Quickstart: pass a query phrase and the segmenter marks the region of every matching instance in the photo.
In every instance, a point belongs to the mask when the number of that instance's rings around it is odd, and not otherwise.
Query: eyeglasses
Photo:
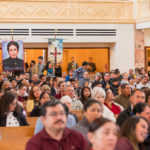
[[[66,113],[65,111],[60,111],[62,112],[52,112],[47,115],[50,116],[55,117],[59,115],[63,116],[67,114]]]

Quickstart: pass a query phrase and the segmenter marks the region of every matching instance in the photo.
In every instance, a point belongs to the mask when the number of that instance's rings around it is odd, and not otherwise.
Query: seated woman
[[[27,112],[31,112],[34,108],[40,106],[40,96],[42,92],[41,91],[40,87],[36,85],[32,86],[32,87],[29,94],[29,98],[27,102],[26,110]]]
[[[11,87],[11,83],[10,82],[6,80],[6,82],[5,80],[2,86],[2,91],[4,92],[7,88]]]
[[[12,127],[21,126],[28,125],[28,124],[25,117],[24,116],[21,111],[21,109],[17,102],[17,98],[16,97],[13,93],[7,92],[1,97],[0,102],[0,126]]]
[[[87,100],[89,100],[90,97],[91,99],[91,91],[89,87],[85,87],[81,89],[81,96],[80,101],[82,102],[83,106]]]
[[[45,92],[43,92],[42,94],[41,92],[40,99],[40,105],[35,107],[34,108],[30,114],[30,117],[39,117],[40,115],[41,106],[45,103],[45,102],[50,101],[50,97],[49,93]]]
[[[101,104],[102,102],[103,108],[103,112],[102,116],[113,121],[116,121],[115,117],[112,111],[109,111],[111,110],[107,108],[104,104],[105,99],[106,95],[106,94],[103,88],[99,87],[95,87],[92,91],[92,98],[100,102]]]
[[[148,104],[146,103],[139,103],[135,105],[133,109],[133,113],[134,115],[144,117],[146,119],[147,119],[149,126],[150,128],[150,108]],[[150,150],[150,130],[148,130],[148,135],[144,142],[144,144],[145,150]]]
[[[103,117],[102,116],[103,108],[102,104],[99,101],[92,99],[88,101],[87,101],[84,106],[84,116],[82,120],[75,126],[71,129],[73,129],[80,132],[81,133],[87,138],[87,134],[89,129],[90,122],[91,124],[95,119]]]
[[[147,136],[148,132],[148,123],[146,119],[142,117],[133,116],[131,117],[126,120],[121,128],[121,129],[119,137],[115,150],[142,150],[144,149],[143,144],[144,141]]]
[[[72,116],[73,116],[74,120],[75,120],[75,124],[74,125],[78,122],[78,117],[74,114],[71,112],[72,103],[72,99],[68,96],[63,96],[60,100],[61,103],[66,105],[68,108],[68,114]],[[72,125],[71,125],[72,127],[74,126]]]
[[[53,77],[54,75],[54,69],[53,64],[49,61],[48,61],[43,70],[44,71],[42,71],[45,76],[48,76]]]
[[[112,111],[116,118],[117,118],[117,117],[124,108],[120,105],[116,103],[113,101],[114,97],[113,93],[112,93],[111,89],[107,88],[105,90],[106,94],[106,98],[104,103],[105,105],[106,106]]]
[[[95,121],[90,124],[88,135],[88,140],[89,140],[91,144],[91,149],[89,150],[114,150],[116,145],[117,139],[117,129],[118,129],[115,123],[105,118],[99,118],[101,119],[96,119]],[[121,148],[120,150],[122,150]]]

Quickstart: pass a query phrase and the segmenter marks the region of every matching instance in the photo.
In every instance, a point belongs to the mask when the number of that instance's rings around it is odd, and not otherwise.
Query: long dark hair
[[[145,118],[137,116],[133,116],[131,117],[126,120],[121,128],[120,133],[120,137],[125,137],[129,140],[132,145],[134,149],[135,150],[139,150],[139,146],[143,147],[142,146],[142,144],[138,145],[140,144],[138,143],[135,130],[136,130],[136,126],[139,122],[141,119],[146,121],[148,125],[148,122]]]
[[[50,62],[49,60],[46,65],[44,67],[42,71],[43,72],[46,70],[48,70],[48,67],[50,63],[52,64],[51,60]]]
[[[83,87],[81,90],[81,98],[80,99],[83,104],[85,104],[86,101],[90,98],[91,98],[91,91],[89,87]],[[90,91],[90,95],[89,96],[87,100],[86,97],[85,98],[84,93],[85,89],[88,89]]]
[[[10,92],[6,92],[0,99],[0,117],[3,117],[7,116],[8,112],[9,112],[9,108],[10,106],[9,105],[14,101],[16,97],[15,94],[14,94]],[[20,114],[20,108],[18,104],[17,104],[15,109],[14,112],[18,114],[19,112]]]

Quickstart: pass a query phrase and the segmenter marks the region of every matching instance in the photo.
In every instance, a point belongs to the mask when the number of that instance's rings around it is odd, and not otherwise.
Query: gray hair
[[[68,102],[72,104],[72,99],[68,96],[63,96],[60,100],[60,102],[64,104],[64,103]]]
[[[91,93],[92,100],[93,98],[94,100],[97,94],[104,96],[106,99],[106,93],[103,88],[99,87],[94,87]]]
[[[72,85],[68,84],[70,85],[66,85],[64,88],[64,91],[67,91],[68,86],[69,87],[73,88],[74,91],[74,89]]]

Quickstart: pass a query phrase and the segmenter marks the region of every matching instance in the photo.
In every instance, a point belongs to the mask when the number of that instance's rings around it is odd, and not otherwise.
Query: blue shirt
[[[70,114],[67,116],[67,122],[66,127],[70,128],[75,126],[76,124],[75,118]],[[34,135],[41,131],[43,128],[44,127],[40,118],[37,119],[39,120],[37,120],[34,132]]]
[[[73,77],[74,79],[78,79],[79,80],[83,78],[83,75],[85,71],[88,71],[86,70],[81,66],[82,67],[80,67],[77,69],[73,71]]]

